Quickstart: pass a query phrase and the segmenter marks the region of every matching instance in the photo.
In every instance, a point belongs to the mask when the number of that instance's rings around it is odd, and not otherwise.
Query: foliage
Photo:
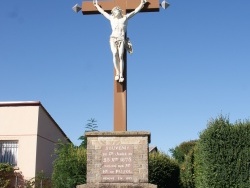
[[[86,130],[84,131],[87,132],[98,131],[97,129],[98,127],[96,123],[97,122],[94,118],[90,118],[92,119],[87,120],[88,122],[85,127]],[[80,136],[78,139],[83,141],[81,143],[80,146],[86,148],[87,148],[87,139],[85,135]]]
[[[28,188],[34,188],[32,187],[38,188],[42,187],[43,188],[51,188],[51,183],[50,178],[46,177],[43,171],[42,171],[38,173],[37,173],[36,177],[33,178],[29,180],[25,181],[25,187]]]
[[[75,146],[71,143],[59,143],[57,149],[54,151],[57,156],[56,160],[54,161],[53,168],[52,180],[53,188],[72,188],[77,186],[75,185],[84,184],[86,181],[86,149],[82,147],[77,147]]]
[[[183,142],[178,146],[169,150],[172,154],[172,156],[178,163],[180,167],[180,186],[183,188],[193,188],[194,186],[194,157],[193,153],[195,145],[197,141],[198,140],[189,140],[191,141]]]
[[[194,169],[194,148],[189,151],[189,152],[185,157],[185,158],[184,162],[180,165],[180,184],[182,188],[195,188],[195,184]]]
[[[229,188],[233,187],[238,188],[250,188],[250,158],[249,154],[250,142],[250,121],[241,122],[239,121],[234,124],[229,123],[229,119],[221,116],[214,120],[210,121],[206,130],[200,135],[200,139],[197,143],[197,147],[195,150],[195,167],[194,165],[195,173],[195,184],[197,188],[205,188],[218,187]]]
[[[194,147],[197,141],[198,140],[189,140],[191,141],[184,142],[182,143],[178,146],[169,150],[171,153],[173,158],[177,160],[179,164],[183,163],[185,160],[185,156],[187,156]]]
[[[10,179],[14,176],[14,170],[12,166],[10,164],[6,163],[0,163],[0,187],[2,188],[6,188],[8,187],[10,183]]]
[[[179,186],[179,167],[177,163],[175,161],[165,154],[161,152],[157,152],[155,153],[150,153],[149,156],[149,182],[158,186],[158,188],[167,188],[165,187],[178,188]]]

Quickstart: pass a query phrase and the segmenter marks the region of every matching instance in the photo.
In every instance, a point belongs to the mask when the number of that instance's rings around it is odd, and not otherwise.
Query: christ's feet
[[[123,82],[124,80],[125,79],[121,76],[120,75],[119,82]]]
[[[116,81],[119,80],[119,75],[116,75],[115,78]]]

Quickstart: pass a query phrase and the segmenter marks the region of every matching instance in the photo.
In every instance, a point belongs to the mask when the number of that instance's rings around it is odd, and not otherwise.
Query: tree
[[[174,147],[176,148],[172,148],[169,150],[171,153],[173,158],[177,160],[179,164],[183,163],[185,159],[185,155],[186,157],[194,147],[197,141],[198,140],[189,140],[191,141],[183,142],[178,146]]]
[[[171,154],[172,152],[172,157],[178,162],[180,169],[180,186],[183,188],[194,188],[194,183],[195,185],[194,178],[194,149],[197,142],[197,140],[190,140],[192,141],[183,142],[178,146],[174,148],[170,149]]]
[[[86,131],[85,129],[85,132],[89,132],[98,131],[97,129],[98,127],[96,123],[97,122],[94,118],[90,118],[92,119],[87,120],[88,122],[85,127]],[[87,139],[85,135],[80,136],[78,139],[83,141],[81,143],[80,146],[81,147],[87,148]]]
[[[185,156],[185,159],[183,163],[181,164],[180,165],[180,182],[181,188],[195,188],[195,183],[194,166],[194,154],[195,148],[192,148],[189,153]]]
[[[57,155],[57,157],[55,161],[54,160],[53,169],[52,180],[53,188],[69,188],[76,187],[76,185],[84,184],[86,181],[86,160],[87,162],[86,149],[83,147],[79,147],[75,146],[71,143],[63,143],[61,141],[55,151],[55,155]]]

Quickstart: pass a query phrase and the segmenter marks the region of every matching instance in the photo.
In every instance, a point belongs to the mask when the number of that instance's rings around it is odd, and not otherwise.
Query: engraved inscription
[[[102,156],[101,181],[104,182],[133,182],[133,146],[129,145],[112,145],[110,146],[103,146],[102,149]]]

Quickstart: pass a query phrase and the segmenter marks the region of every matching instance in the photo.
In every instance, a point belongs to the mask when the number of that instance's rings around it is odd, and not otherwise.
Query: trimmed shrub
[[[195,151],[195,184],[197,188],[233,188],[250,188],[250,123],[249,121],[243,122],[243,123],[239,121],[234,124],[230,124],[228,118],[220,117],[216,119],[209,122],[208,127],[200,136],[200,140],[198,141],[196,150]]]
[[[175,161],[165,154],[160,152],[155,152],[157,153],[150,153],[149,156],[149,182],[158,186],[158,188],[165,188],[169,187],[174,188],[179,188],[179,167],[177,163]]]
[[[53,188],[71,188],[76,187],[76,185],[84,184],[86,181],[86,149],[83,147],[78,147],[68,143],[67,144],[61,143],[60,143],[55,151],[55,153],[57,156],[56,160],[54,161],[52,179]]]

